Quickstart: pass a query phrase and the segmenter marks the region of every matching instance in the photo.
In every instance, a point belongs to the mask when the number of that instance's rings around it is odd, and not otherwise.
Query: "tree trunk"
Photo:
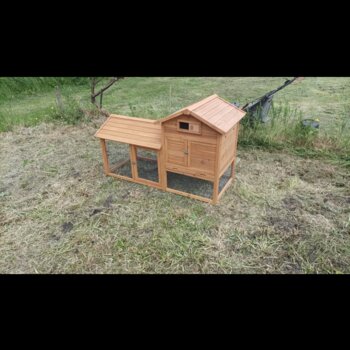
[[[108,112],[107,112],[102,109],[103,93],[119,80],[123,78],[124,77],[115,77],[111,78],[109,82],[102,88],[97,92],[96,91],[95,92],[97,84],[103,79],[98,79],[94,77],[92,78],[91,79],[91,94],[90,99],[91,97],[91,103],[95,105],[100,111],[102,113],[105,115],[109,115]],[[99,106],[96,101],[96,97],[100,96],[100,101]]]

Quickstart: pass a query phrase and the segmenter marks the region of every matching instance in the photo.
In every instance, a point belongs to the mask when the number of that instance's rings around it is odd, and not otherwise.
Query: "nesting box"
[[[157,121],[111,114],[95,135],[101,142],[104,170],[106,175],[151,186],[170,192],[211,203],[216,204],[224,192],[233,181],[234,175],[239,123],[246,113],[234,105],[224,100],[215,94],[193,104]],[[112,149],[115,143],[124,144],[124,149],[122,146]]]

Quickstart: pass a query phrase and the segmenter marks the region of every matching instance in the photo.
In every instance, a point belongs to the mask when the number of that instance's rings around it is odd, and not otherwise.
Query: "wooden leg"
[[[105,139],[100,139],[100,142],[102,151],[103,163],[104,171],[106,175],[109,173],[110,173],[110,169],[109,164],[107,152]]]
[[[158,151],[156,152],[157,156],[157,160],[158,176],[158,181],[161,187],[164,188],[163,178],[163,174],[162,163],[163,163],[161,159],[162,155],[160,151]]]
[[[132,145],[128,145],[130,146],[130,157],[131,163],[132,177],[135,181],[138,177],[137,162],[137,153],[136,146]]]
[[[233,161],[231,165],[231,176],[230,176],[233,180],[235,176],[235,161]]]
[[[219,188],[219,178],[217,178],[214,180],[213,187],[213,199],[212,203],[215,204],[219,203],[218,202]]]

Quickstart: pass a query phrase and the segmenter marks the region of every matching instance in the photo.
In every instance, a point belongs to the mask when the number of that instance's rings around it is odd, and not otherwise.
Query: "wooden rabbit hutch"
[[[216,95],[212,95],[159,120],[152,120],[116,115],[111,115],[94,135],[100,139],[102,151],[104,170],[106,175],[155,187],[170,192],[211,203],[215,205],[233,180],[234,174],[239,122],[247,113]],[[115,157],[111,147],[113,143],[124,143],[124,151],[118,148]],[[197,189],[201,193],[192,193]],[[116,158],[111,161],[111,157]]]

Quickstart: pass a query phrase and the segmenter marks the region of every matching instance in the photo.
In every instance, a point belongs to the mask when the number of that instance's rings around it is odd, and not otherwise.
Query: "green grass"
[[[239,141],[240,147],[254,147],[287,151],[300,156],[332,160],[346,166],[350,166],[350,98],[350,78],[306,78],[302,82],[290,86],[276,94],[269,114],[271,122],[264,124],[257,124],[253,129],[243,120]],[[228,100],[237,102],[242,105],[262,95],[284,82],[284,78],[203,78],[194,77],[160,78],[134,77],[121,80],[104,94],[104,108],[111,112],[121,114],[153,119],[159,119],[185,106],[211,94],[216,93]],[[90,102],[89,95],[89,78],[56,78],[0,78],[0,131],[8,131],[17,126],[34,126],[43,122],[58,122],[72,124],[90,120],[97,112]],[[301,120],[307,117],[318,118],[321,124],[319,132],[301,127]],[[57,86],[61,90],[64,107],[58,108],[55,95]]]
[[[13,77],[11,78],[0,78],[0,102],[5,101],[18,99],[18,97],[22,97],[27,95],[35,95],[39,93],[44,93],[51,90],[57,86],[79,86],[87,84],[87,78],[48,77]]]

